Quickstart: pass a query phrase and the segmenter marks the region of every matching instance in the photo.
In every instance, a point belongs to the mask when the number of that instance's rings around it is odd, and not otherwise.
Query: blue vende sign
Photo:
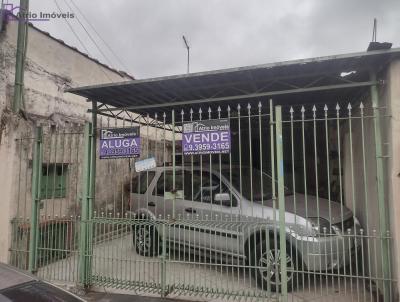
[[[229,153],[231,148],[231,137],[229,121],[226,119],[219,119],[217,120],[208,120],[186,123],[183,125],[182,146],[184,155],[207,154],[214,154]]]

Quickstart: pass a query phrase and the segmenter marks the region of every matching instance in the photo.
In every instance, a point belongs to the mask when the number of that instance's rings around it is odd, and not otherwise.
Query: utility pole
[[[190,56],[190,48],[187,40],[185,36],[183,35],[182,37],[185,44],[185,46],[187,50],[187,75],[189,72]]]
[[[26,53],[27,48],[28,32],[28,24],[29,0],[20,0],[20,4],[18,20],[18,31],[15,70],[14,94],[13,109],[14,112],[17,113],[23,108],[24,104],[23,94],[24,90],[24,73]]]

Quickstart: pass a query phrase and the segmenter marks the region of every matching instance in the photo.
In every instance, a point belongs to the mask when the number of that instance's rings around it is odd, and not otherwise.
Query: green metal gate
[[[394,293],[391,272],[391,242],[385,210],[384,160],[380,127],[382,116],[373,88],[371,103],[307,104],[289,107],[273,106],[272,101],[248,104],[239,104],[235,107],[184,108],[125,120],[95,118],[96,123],[62,128],[53,126],[37,128],[35,135],[20,139],[20,174],[17,198],[18,208],[13,224],[13,243],[10,260],[13,264],[26,268],[49,280],[74,283],[88,287],[104,287],[165,296],[202,296],[210,298],[240,298],[291,301],[346,299],[350,301],[394,301]],[[208,144],[201,144],[202,154],[186,154],[182,145],[184,125],[227,119],[230,132],[230,152],[211,154]],[[98,133],[102,128],[135,126],[141,124],[141,158],[99,159]],[[135,163],[153,157],[158,167],[139,172],[135,171]]]
[[[258,240],[275,242],[275,246],[286,247],[286,233],[284,219],[284,194],[281,122],[281,107],[277,107],[277,124],[274,119],[272,102],[266,114],[260,108],[256,106],[257,113],[253,115],[250,106],[243,115],[240,106],[234,110],[229,108],[223,113],[221,109],[216,110],[216,119],[227,118],[240,134],[234,139],[243,140],[248,132],[247,144],[253,127],[252,123],[257,124],[257,136],[266,141],[264,146],[260,144],[258,159],[263,158],[261,163],[272,171],[272,176],[268,179],[274,212],[269,221],[243,215],[239,211],[241,206],[232,188],[229,194],[231,205],[219,206],[226,208],[222,215],[211,208],[219,207],[207,198],[200,188],[214,190],[212,183],[215,176],[221,184],[219,188],[232,186],[232,178],[242,177],[241,167],[244,160],[242,141],[237,145],[236,156],[229,154],[197,155],[185,156],[181,147],[182,129],[185,122],[185,113],[172,111],[160,115],[163,119],[143,117],[143,136],[154,140],[144,139],[142,143],[142,158],[155,157],[159,167],[137,174],[132,168],[123,186],[120,179],[111,176],[123,165],[133,167],[136,160],[118,159],[101,160],[97,162],[97,169],[106,162],[109,167],[102,180],[108,179],[111,187],[125,190],[121,196],[94,207],[94,215],[90,222],[94,234],[102,234],[100,243],[96,241],[91,247],[90,258],[92,267],[90,283],[94,285],[156,292],[162,295],[197,295],[233,297],[267,297],[274,299],[281,295],[271,291],[271,285],[254,276],[257,266],[254,259],[250,261],[250,254],[256,245],[266,254],[271,248],[259,244]],[[157,242],[157,251],[138,252],[136,236],[141,232],[149,233],[152,241]],[[214,119],[211,109],[204,116],[200,108],[197,119],[192,109],[187,115],[190,122]],[[198,212],[189,212],[184,203],[199,204]],[[107,128],[118,123],[109,119],[99,123]],[[285,256],[278,260],[284,272],[286,267]],[[255,169],[250,171],[260,177],[265,172]],[[282,292],[286,292],[285,273],[283,273]],[[140,210],[135,206],[135,202],[146,203]],[[273,251],[278,259],[279,249]],[[201,191],[200,195],[196,194],[196,189]],[[267,131],[267,138],[262,134]],[[171,210],[166,210],[169,203]],[[224,242],[216,244],[220,239]]]

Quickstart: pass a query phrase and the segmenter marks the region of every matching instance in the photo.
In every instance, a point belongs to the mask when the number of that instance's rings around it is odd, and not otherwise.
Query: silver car
[[[203,166],[175,167],[175,174],[172,167],[160,167],[140,173],[130,185],[130,204],[132,213],[138,221],[133,227],[133,240],[138,255],[155,256],[161,254],[161,242],[167,242],[168,249],[183,251],[217,259],[222,259],[229,264],[244,262],[247,268],[252,270],[258,284],[263,288],[280,291],[280,261],[281,257],[279,233],[279,216],[278,201],[273,195],[273,182],[271,177],[257,169],[248,167],[215,165],[212,169]],[[350,210],[339,203],[309,195],[293,193],[285,187],[285,220],[287,272],[288,288],[293,290],[301,278],[295,278],[296,274],[303,272],[315,272],[339,269],[354,261],[354,255],[359,245],[355,238],[359,228],[359,223]]]

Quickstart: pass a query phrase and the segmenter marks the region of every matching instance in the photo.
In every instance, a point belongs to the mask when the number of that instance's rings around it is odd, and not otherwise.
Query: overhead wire
[[[75,19],[76,19],[82,28],[86,33],[89,38],[95,46],[99,52],[107,62],[111,67],[113,64],[112,62],[105,53],[104,53],[95,40],[89,32],[85,26],[80,20],[80,19],[72,8],[67,2],[68,1],[64,0],[63,1],[70,11],[76,15]]]
[[[63,18],[67,24],[73,34],[79,42],[82,47],[86,52],[89,56],[90,54],[90,53],[88,49],[80,38],[79,36],[70,23],[67,18]],[[99,67],[100,69],[104,74],[110,82],[115,82],[115,81],[111,79],[111,78],[104,70],[100,65]],[[57,1],[58,0],[54,0],[54,2],[57,8],[60,13],[64,13],[63,12]]]
[[[73,5],[81,15],[86,22],[97,36],[104,44],[110,52],[119,63],[124,70],[128,72],[129,72],[129,69],[122,59],[118,56],[112,48],[102,36],[91,23],[90,21],[81,10],[75,3],[73,0],[70,0]]]
[[[69,27],[71,31],[74,35],[82,47],[86,52],[86,53],[90,53],[89,52],[85,45],[79,37],[79,36],[75,31],[71,25],[68,21],[67,18],[63,18]],[[54,0],[55,3],[60,13],[63,13],[57,1],[58,0]]]

